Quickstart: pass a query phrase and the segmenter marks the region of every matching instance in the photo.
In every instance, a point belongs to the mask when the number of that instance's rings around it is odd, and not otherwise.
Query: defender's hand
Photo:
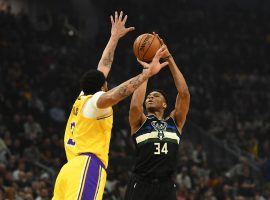
[[[165,53],[167,52],[167,48],[166,45],[162,45],[158,51],[156,53],[151,63],[147,63],[142,61],[138,59],[137,59],[139,63],[143,66],[145,70],[149,75],[150,77],[158,73],[161,69],[167,65],[168,65],[168,62],[166,62],[160,63],[160,58],[164,57]]]
[[[123,19],[123,13],[121,10],[119,17],[117,11],[115,11],[115,14],[114,19],[112,15],[110,16],[111,20],[112,27],[111,30],[111,36],[117,38],[115,39],[120,39],[122,37],[127,33],[136,29],[133,27],[126,28],[125,25],[128,16],[126,14]]]

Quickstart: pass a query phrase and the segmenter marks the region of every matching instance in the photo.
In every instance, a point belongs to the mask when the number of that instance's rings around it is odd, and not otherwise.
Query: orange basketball
[[[161,44],[158,38],[152,34],[151,34],[145,33],[147,34],[143,34],[137,37],[134,43],[133,48],[135,56],[140,60],[147,62],[153,61],[152,60],[155,55],[157,51],[161,46]]]

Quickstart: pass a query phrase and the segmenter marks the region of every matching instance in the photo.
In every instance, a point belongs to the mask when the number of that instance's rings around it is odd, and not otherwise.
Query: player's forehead
[[[150,92],[147,96],[148,97],[152,96],[157,97],[163,97],[163,96],[160,92],[156,91],[154,91]]]

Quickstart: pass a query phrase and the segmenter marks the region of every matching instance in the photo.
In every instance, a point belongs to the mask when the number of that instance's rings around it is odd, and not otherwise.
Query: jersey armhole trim
[[[146,122],[148,119],[147,115],[146,118],[146,119],[136,131],[132,134],[130,135],[135,136],[137,133],[142,127]]]
[[[172,117],[168,117],[171,118],[173,120],[173,124],[174,123],[177,130],[180,136],[182,136],[182,131],[180,131],[175,121]]]
[[[113,114],[114,113],[110,113],[110,114],[96,119],[96,120],[100,120],[111,117]]]

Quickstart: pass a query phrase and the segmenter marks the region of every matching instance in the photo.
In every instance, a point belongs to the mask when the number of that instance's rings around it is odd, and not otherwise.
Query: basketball
[[[161,46],[161,44],[159,40],[156,35],[146,33],[137,37],[134,43],[133,48],[135,56],[140,60],[147,62],[153,61],[152,60],[155,55],[157,51]]]

